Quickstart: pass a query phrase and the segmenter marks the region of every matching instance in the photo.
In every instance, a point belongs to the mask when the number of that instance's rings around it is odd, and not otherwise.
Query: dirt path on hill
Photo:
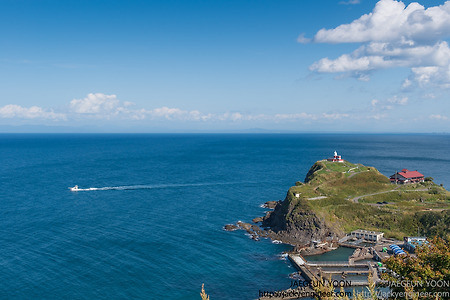
[[[380,194],[387,193],[395,191],[395,189],[391,190],[385,191],[369,194],[367,194],[355,197],[351,199],[350,200],[355,203],[359,203],[359,199],[367,196],[371,196]]]
[[[350,178],[356,175],[364,172],[368,172],[368,170],[366,170],[364,171],[356,172],[349,175],[348,178]]]
[[[367,196],[371,196],[386,193],[393,192],[400,188],[402,186],[397,186],[397,187],[391,190],[374,193],[362,195],[355,197],[349,200],[355,203],[359,203],[359,199]],[[422,191],[428,191],[428,189],[426,188],[424,189],[406,190],[400,190],[403,192]]]

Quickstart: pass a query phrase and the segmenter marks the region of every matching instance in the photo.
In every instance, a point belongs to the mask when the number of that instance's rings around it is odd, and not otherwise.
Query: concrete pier
[[[299,254],[288,254],[289,259],[300,273],[305,280],[309,282],[318,281],[322,279],[328,280],[326,279],[332,275],[341,274],[345,276],[352,275],[369,275],[371,272],[373,278],[377,279],[376,269],[373,268],[370,263],[351,264],[344,261],[321,261],[309,262]],[[364,286],[368,285],[368,280],[348,280],[351,282],[351,286]],[[339,268],[339,270],[324,270],[324,268]]]
[[[290,254],[288,256],[289,259],[293,264],[300,272],[302,276],[306,281],[310,282],[319,280],[310,269],[307,265],[306,261],[300,254],[296,255]]]

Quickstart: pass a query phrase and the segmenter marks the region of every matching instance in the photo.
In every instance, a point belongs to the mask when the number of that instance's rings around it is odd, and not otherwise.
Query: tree
[[[445,293],[450,296],[450,250],[448,241],[438,237],[436,237],[416,248],[416,255],[406,255],[392,256],[383,262],[391,272],[384,273],[382,278],[388,281],[392,291],[401,292],[428,293],[427,295],[423,294],[419,299],[437,299],[446,298]]]

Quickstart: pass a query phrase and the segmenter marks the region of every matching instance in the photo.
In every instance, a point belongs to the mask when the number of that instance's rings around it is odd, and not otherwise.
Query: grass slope
[[[449,238],[448,222],[450,214],[446,211],[450,208],[450,192],[430,181],[429,182],[398,186],[390,183],[388,178],[374,168],[348,162],[341,163],[322,161],[318,161],[312,166],[305,179],[305,184],[298,183],[289,190],[289,201],[294,210],[302,209],[311,210],[330,225],[340,231],[349,232],[356,229],[363,229],[381,231],[385,232],[385,236],[400,239],[404,236],[422,234],[436,234]],[[384,201],[388,204],[378,204]],[[300,197],[294,197],[299,193]]]

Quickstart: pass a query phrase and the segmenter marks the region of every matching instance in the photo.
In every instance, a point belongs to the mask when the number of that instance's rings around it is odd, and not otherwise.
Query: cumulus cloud
[[[324,73],[347,72],[361,72],[394,67],[412,67],[412,71],[415,68],[436,68],[438,71],[448,69],[450,62],[450,49],[446,41],[442,41],[431,46],[427,45],[415,46],[401,46],[397,44],[389,43],[383,43],[373,42],[360,47],[350,54],[344,54],[336,59],[323,58],[311,65],[310,70]]]
[[[81,99],[73,99],[70,103],[70,107],[73,112],[80,114],[108,114],[117,110],[120,106],[119,107],[120,102],[115,95],[108,95],[101,93],[89,93],[85,98]]]
[[[372,13],[366,14],[349,24],[344,24],[332,29],[321,29],[314,37],[314,42],[325,43],[362,42],[378,41],[379,42],[388,42],[399,41],[402,43],[411,45],[418,41],[426,41],[431,42],[446,36],[450,35],[450,4],[447,0],[444,5],[432,7],[426,9],[418,3],[414,2],[407,6],[401,1],[389,0],[380,0],[376,5]]]
[[[242,122],[263,121],[276,122],[306,120],[336,120],[350,117],[350,115],[343,113],[336,113],[310,114],[303,112],[288,114],[251,114],[239,112],[226,112],[217,114],[200,112],[199,110],[184,110],[180,108],[165,106],[151,109],[139,108],[132,102],[119,100],[117,96],[100,93],[91,93],[81,99],[74,99],[69,102],[68,110],[64,113],[57,113],[50,109],[45,109],[37,106],[27,107],[11,104],[0,107],[0,118],[17,119],[39,119],[65,121],[99,120],[120,121],[128,120],[135,121],[140,121],[147,120],[151,121],[202,122]]]
[[[418,67],[412,68],[412,77],[419,85],[423,87],[427,86],[432,83],[438,83],[442,87],[446,88],[450,87],[450,65],[442,67],[440,66],[436,66]]]
[[[256,114],[240,112],[207,113],[196,110],[190,110],[174,107],[164,106],[151,109],[139,107],[132,102],[119,100],[118,96],[99,93],[92,93],[81,99],[74,99],[70,101],[66,112],[58,113],[51,109],[47,109],[37,106],[27,107],[11,104],[0,107],[0,118],[17,119],[38,119],[45,120],[66,121],[70,123],[83,122],[87,120],[114,122],[144,122],[193,122],[202,124],[233,123],[242,123],[261,122],[278,124],[291,122],[320,123],[333,123],[348,120],[380,120],[388,117],[387,112],[396,107],[408,105],[408,97],[395,96],[382,100],[374,99],[370,101],[371,109],[354,112],[336,111],[317,113],[300,112],[264,114]],[[427,118],[434,120],[447,120],[447,116],[437,115],[432,115]]]
[[[73,99],[70,103],[71,116],[78,119],[82,118],[105,119],[138,120],[143,120],[147,119],[151,120],[194,121],[205,121],[215,117],[211,114],[203,114],[197,110],[183,110],[179,108],[173,108],[165,106],[152,109],[136,108],[133,102],[119,100],[116,95],[109,95],[101,93],[91,93],[82,99]]]
[[[362,16],[349,24],[343,24],[331,29],[320,29],[311,41],[318,43],[363,43],[357,49],[350,53],[343,54],[336,58],[322,58],[311,65],[309,70],[322,73],[349,73],[360,79],[368,79],[367,74],[373,70],[400,67],[411,68],[412,74],[409,79],[404,81],[403,88],[411,86],[411,81],[416,81],[421,87],[432,83],[442,87],[450,87],[450,49],[448,43],[442,39],[450,36],[450,1],[446,1],[443,5],[426,8],[415,2],[405,6],[404,2],[393,0],[380,0],[371,13]]]
[[[46,110],[38,106],[24,107],[18,105],[10,104],[0,107],[0,118],[5,118],[10,119],[14,118],[23,119],[31,119],[54,120],[66,120],[67,118],[65,114],[60,113],[56,113],[52,110]]]
[[[322,59],[310,66],[310,70],[319,72],[328,73],[345,72],[364,71],[368,71],[380,68],[387,66],[387,63],[382,56],[359,56],[354,53],[350,55],[345,54],[334,60],[327,58]]]

